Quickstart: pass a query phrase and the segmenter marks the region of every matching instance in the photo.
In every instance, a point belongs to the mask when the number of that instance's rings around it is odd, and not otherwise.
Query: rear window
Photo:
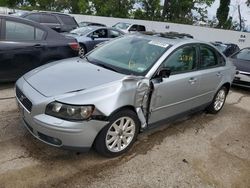
[[[59,23],[59,22],[55,16],[53,15],[46,14],[42,14],[40,20],[41,18],[41,23]]]
[[[65,25],[76,25],[76,23],[74,19],[75,18],[69,17],[71,16],[59,15],[60,18]]]

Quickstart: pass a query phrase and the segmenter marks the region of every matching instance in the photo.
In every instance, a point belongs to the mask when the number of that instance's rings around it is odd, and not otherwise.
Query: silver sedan
[[[222,109],[228,92],[235,74],[235,68],[222,54],[209,44],[190,39],[171,38],[138,34],[121,37],[99,47],[85,56],[83,59],[79,58],[66,59],[42,66],[28,73],[19,79],[16,84],[16,96],[22,116],[22,120],[27,129],[38,139],[53,146],[81,151],[85,151],[93,146],[100,154],[111,157],[120,155],[128,150],[135,141],[138,133],[152,126],[160,124],[174,117],[178,117],[197,110],[206,109],[212,113],[217,113]]]

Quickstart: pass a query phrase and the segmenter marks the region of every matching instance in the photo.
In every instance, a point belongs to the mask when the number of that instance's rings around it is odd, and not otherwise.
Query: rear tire
[[[228,91],[228,89],[224,86],[222,86],[217,92],[215,95],[213,100],[211,104],[208,106],[207,111],[208,113],[215,114],[219,112],[223,107],[225,103],[226,98]]]
[[[79,52],[79,56],[81,57],[85,57],[84,56],[87,52],[86,47],[82,44],[80,44]]]
[[[124,153],[129,150],[135,141],[139,132],[140,122],[135,112],[134,112],[130,110],[123,110],[118,112],[111,116],[110,121],[100,132],[97,137],[95,141],[94,146],[95,150],[100,154],[107,157],[115,157],[120,155]]]

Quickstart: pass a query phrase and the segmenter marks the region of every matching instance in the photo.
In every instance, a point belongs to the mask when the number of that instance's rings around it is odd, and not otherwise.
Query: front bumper
[[[99,132],[108,122],[104,121],[92,120],[88,121],[76,122],[72,122],[63,120],[44,114],[44,112],[46,105],[56,99],[50,99],[43,96],[29,85],[23,78],[17,81],[17,86],[23,93],[32,103],[32,108],[30,112],[25,107],[22,103],[17,97],[18,104],[22,118],[23,123],[32,135],[41,141],[45,143],[53,146],[60,147],[68,149],[74,149],[80,151],[87,151],[92,145],[96,137]]]
[[[245,87],[250,88],[250,73],[246,72],[239,71],[237,75],[236,73],[234,80],[233,81],[233,85]]]

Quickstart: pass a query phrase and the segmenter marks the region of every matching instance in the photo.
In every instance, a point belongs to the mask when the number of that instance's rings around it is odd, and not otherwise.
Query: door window
[[[196,69],[197,65],[197,57],[196,48],[193,46],[188,46],[180,48],[177,50],[166,59],[163,63],[163,67],[168,68],[171,70],[172,74],[176,74],[182,72],[187,72]]]
[[[145,26],[141,25],[138,25],[138,31],[146,31]]]
[[[41,23],[40,22],[40,15],[38,14],[30,14],[25,17],[25,18],[33,21]]]
[[[131,31],[137,31],[137,26],[139,25],[132,25],[130,29],[128,30]]]
[[[59,23],[59,22],[55,16],[53,15],[42,14],[41,17],[41,23]]]
[[[218,59],[217,58],[217,53],[213,49],[208,46],[202,45],[200,48],[200,68],[203,69],[213,67],[218,65],[219,63]]]
[[[77,25],[74,19],[75,18],[73,18],[69,16],[63,15],[59,15],[60,18],[65,25],[74,25],[72,26]]]
[[[29,25],[21,23],[10,21],[6,21],[6,40],[34,40],[35,33],[35,28]]]
[[[43,30],[36,28],[36,33],[35,40],[42,40],[45,33]]]
[[[94,31],[92,35],[98,36],[98,38],[108,38],[108,36],[107,29],[99,29],[95,31]]]

